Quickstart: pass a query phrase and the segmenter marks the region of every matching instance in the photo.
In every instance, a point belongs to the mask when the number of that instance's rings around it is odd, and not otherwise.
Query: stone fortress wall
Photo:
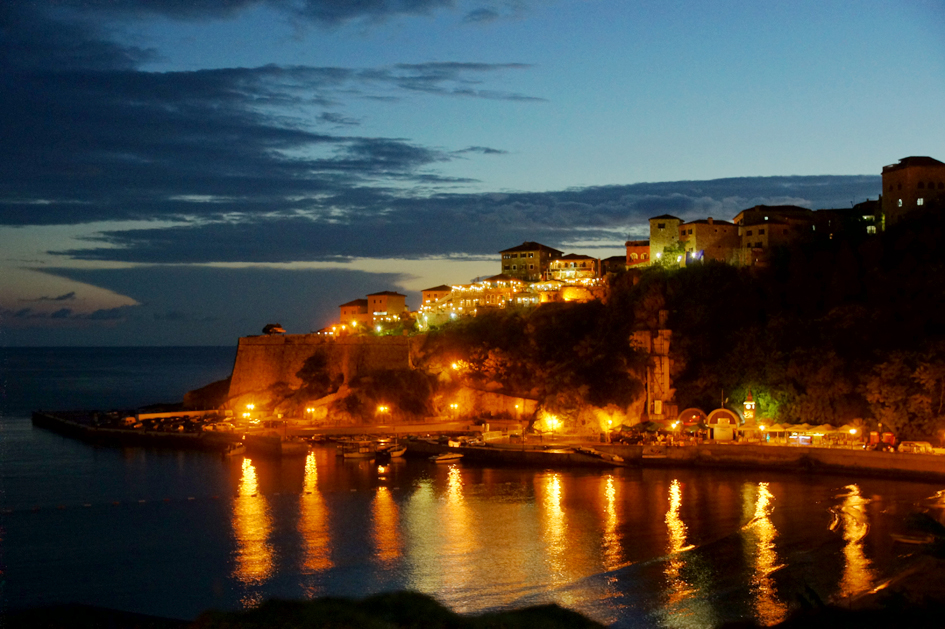
[[[308,359],[320,350],[326,351],[332,375],[342,375],[345,382],[370,371],[388,369],[409,369],[410,363],[412,339],[400,336],[352,336],[333,339],[310,334],[306,335],[272,335],[243,337],[239,339],[238,349],[230,383],[228,398],[232,400],[267,389],[278,383],[284,383],[293,389],[302,386],[302,382],[296,375]]]

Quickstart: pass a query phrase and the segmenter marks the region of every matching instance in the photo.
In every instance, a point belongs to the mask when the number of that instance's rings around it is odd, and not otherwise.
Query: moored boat
[[[343,451],[343,457],[346,459],[373,459],[375,456],[375,449],[372,441],[359,441],[345,444]]]
[[[463,453],[453,452],[447,452],[441,454],[435,455],[430,457],[429,460],[438,463],[446,463],[453,462],[457,461],[463,457]]]

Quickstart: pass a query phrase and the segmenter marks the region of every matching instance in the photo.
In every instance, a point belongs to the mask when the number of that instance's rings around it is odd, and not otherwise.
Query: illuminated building
[[[679,218],[668,214],[655,217],[649,219],[650,230],[649,247],[649,257],[651,262],[654,263],[662,258],[663,252],[667,247],[671,248],[676,246],[679,241],[679,227],[682,222]]]
[[[900,221],[906,214],[934,207],[941,208],[945,201],[945,164],[928,156],[911,156],[900,159],[898,163],[882,167],[882,217],[881,224],[888,227]]]
[[[625,242],[626,250],[626,259],[625,263],[627,268],[638,266],[645,266],[649,264],[650,260],[650,245],[649,240],[635,240]]]
[[[501,258],[501,274],[523,280],[536,281],[544,278],[552,260],[564,256],[563,252],[536,242],[526,241],[520,245],[500,252]]]
[[[551,279],[566,282],[573,279],[596,278],[600,276],[600,267],[599,260],[589,256],[577,254],[568,254],[552,260],[549,265],[549,274]]]
[[[708,219],[693,221],[679,225],[679,242],[683,244],[684,250],[684,264],[706,260],[712,260],[729,263],[733,262],[740,244],[740,240],[737,226],[733,223],[708,217]]]

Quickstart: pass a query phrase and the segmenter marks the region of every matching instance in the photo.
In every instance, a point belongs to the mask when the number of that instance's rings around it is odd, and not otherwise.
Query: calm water
[[[909,561],[908,550],[890,541],[906,514],[922,508],[941,518],[943,485],[772,473],[676,470],[553,471],[431,464],[413,459],[386,466],[338,460],[331,448],[316,448],[308,457],[282,461],[242,458],[226,460],[211,454],[90,446],[30,426],[29,408],[112,407],[179,399],[187,389],[225,376],[232,366],[233,349],[0,350],[6,398],[0,432],[0,526],[4,605],[11,607],[72,601],[187,619],[209,608],[236,609],[270,597],[355,596],[406,588],[427,592],[463,613],[555,601],[615,627],[710,627],[740,617],[775,623],[797,604],[797,594],[809,586],[826,599],[868,590]]]

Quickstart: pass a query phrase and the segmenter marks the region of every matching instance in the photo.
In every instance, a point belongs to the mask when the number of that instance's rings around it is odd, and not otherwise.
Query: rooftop
[[[435,287],[424,289],[420,292],[448,292],[452,290],[452,287],[448,285],[441,285]]]
[[[396,296],[405,297],[405,295],[392,291],[383,291],[379,292],[368,294],[368,297],[375,296]]]
[[[933,158],[926,156],[910,156],[900,159],[897,164],[888,165],[883,167],[882,172],[884,173],[901,169],[913,167],[945,167],[945,163],[939,161]]]
[[[366,299],[356,299],[354,300],[340,305],[340,307],[352,307],[357,306],[362,307],[366,307],[368,303]]]
[[[563,252],[539,243],[530,241],[526,241],[520,245],[500,251],[499,253],[506,253],[528,251],[547,251],[561,256]]]

